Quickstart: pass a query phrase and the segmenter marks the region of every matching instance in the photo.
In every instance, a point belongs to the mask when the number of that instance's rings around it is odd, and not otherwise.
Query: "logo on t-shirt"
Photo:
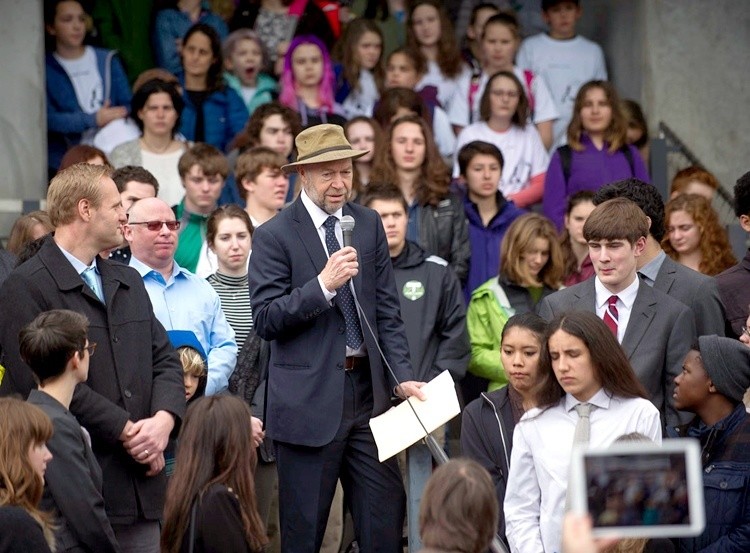
[[[424,296],[425,290],[424,285],[419,281],[413,280],[405,283],[402,290],[402,294],[408,299],[414,302]]]

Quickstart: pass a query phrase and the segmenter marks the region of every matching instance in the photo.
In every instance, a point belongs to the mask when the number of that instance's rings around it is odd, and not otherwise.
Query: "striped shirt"
[[[207,277],[207,280],[220,297],[222,309],[230,326],[234,329],[238,352],[241,350],[249,331],[253,329],[253,321],[249,295],[248,280],[247,274],[239,277],[230,276],[217,272]]]

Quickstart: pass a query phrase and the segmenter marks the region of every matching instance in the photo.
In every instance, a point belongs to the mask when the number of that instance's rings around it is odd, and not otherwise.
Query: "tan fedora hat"
[[[298,166],[347,159],[355,159],[367,154],[370,150],[355,150],[348,141],[341,126],[333,124],[321,124],[306,129],[299,133],[295,140],[297,155],[296,162],[284,165],[281,169],[287,172],[295,172]]]

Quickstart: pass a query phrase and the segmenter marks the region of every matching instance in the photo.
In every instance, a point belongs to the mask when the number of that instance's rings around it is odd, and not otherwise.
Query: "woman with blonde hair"
[[[53,457],[45,445],[52,435],[53,429],[50,419],[42,410],[35,406],[14,398],[0,398],[0,552],[50,553],[55,547],[51,516],[38,510],[44,488],[44,475],[47,463]]]
[[[645,182],[650,182],[648,172],[637,148],[627,142],[627,123],[616,88],[609,82],[596,80],[583,84],[576,97],[572,119],[567,129],[567,145],[559,147],[551,158],[545,179],[543,199],[543,213],[554,222],[558,229],[562,229],[567,199],[580,190],[589,190],[595,192],[606,184],[622,179],[634,177]]]
[[[670,200],[665,207],[666,236],[662,240],[662,246],[667,255],[679,263],[709,276],[717,275],[737,263],[732,251],[726,230],[720,223],[717,215],[706,198],[696,194],[682,194]]]
[[[540,300],[560,288],[564,264],[558,237],[553,224],[542,215],[530,213],[516,219],[505,234],[501,246],[501,263],[498,277],[494,277],[480,286],[472,293],[467,312],[467,326],[471,343],[471,358],[468,369],[471,374],[489,380],[488,392],[505,385],[508,381],[500,356],[500,342],[503,329],[508,319],[515,314],[533,312]]]

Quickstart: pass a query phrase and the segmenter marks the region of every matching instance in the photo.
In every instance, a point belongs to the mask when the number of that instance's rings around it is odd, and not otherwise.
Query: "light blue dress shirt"
[[[208,362],[208,379],[205,394],[212,395],[226,390],[228,386],[228,379],[235,368],[237,356],[237,348],[234,331],[228,323],[222,309],[219,296],[207,281],[182,268],[175,261],[170,279],[165,282],[161,274],[132,256],[129,265],[137,270],[142,277],[153,307],[155,316],[167,330],[189,330],[194,332],[207,354]]]

